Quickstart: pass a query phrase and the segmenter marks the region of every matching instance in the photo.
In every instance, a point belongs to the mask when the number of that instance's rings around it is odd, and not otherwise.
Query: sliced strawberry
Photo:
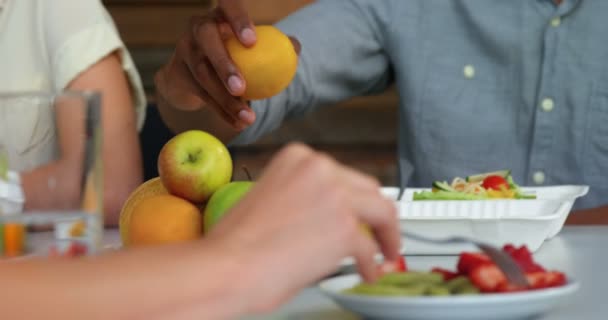
[[[401,256],[400,257],[396,262],[392,262],[386,261],[379,265],[378,266],[378,273],[382,274],[398,272],[406,272],[407,270],[407,266],[406,262],[405,257]]]
[[[523,263],[534,263],[533,259],[532,254],[527,247],[527,246],[523,245],[522,246],[516,249],[511,254],[512,257],[517,261]]]
[[[545,273],[545,283],[547,287],[555,287],[565,285],[567,281],[567,279],[564,273],[557,271],[551,271]]]
[[[534,263],[527,265],[520,265],[522,268],[524,272],[545,272],[546,270],[541,265]]]
[[[501,293],[516,292],[525,291],[528,289],[527,288],[519,286],[516,285],[508,282],[502,282],[497,286],[496,291],[497,292]]]
[[[514,245],[512,244],[507,244],[503,246],[503,251],[504,251],[511,255],[515,252],[516,249]]]
[[[538,289],[545,288],[546,286],[546,273],[544,272],[529,272],[525,274],[531,289]]]
[[[471,282],[483,292],[495,292],[502,283],[506,283],[507,279],[501,270],[500,270],[495,264],[485,264],[479,265],[470,271],[469,276]]]
[[[561,286],[566,284],[567,280],[565,274],[561,272],[557,271],[552,271],[548,272],[534,272],[526,273],[526,277],[528,280],[531,289],[540,289],[544,288]]]
[[[457,266],[458,273],[463,275],[467,275],[477,266],[485,264],[492,263],[491,259],[486,255],[481,253],[463,252],[460,256]]]
[[[406,262],[405,256],[400,256],[400,257],[397,262],[397,270],[401,272],[405,272],[408,271],[407,263]]]
[[[518,264],[524,272],[544,272],[545,270],[542,266],[536,263],[533,259],[532,253],[529,250],[525,245],[520,246],[522,247],[517,248],[511,244],[508,244],[503,247],[503,251],[507,252]]]
[[[445,281],[448,281],[454,278],[459,276],[460,274],[456,272],[449,270],[437,267],[436,267],[431,270],[431,271],[435,273],[438,273],[442,275]]]

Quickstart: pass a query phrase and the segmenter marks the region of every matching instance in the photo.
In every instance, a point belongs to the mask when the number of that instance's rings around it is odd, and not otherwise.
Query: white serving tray
[[[552,238],[560,232],[577,198],[585,196],[589,190],[589,186],[583,185],[564,185],[562,186],[535,187],[535,188],[526,187],[522,189],[526,192],[536,192],[538,199],[556,199],[562,201],[562,207],[560,210],[560,218],[554,222],[553,226],[548,235],[547,238]]]
[[[514,245],[526,245],[532,251],[538,250],[546,239],[553,237],[560,231],[576,199],[588,192],[588,186],[552,186],[550,187],[525,187],[524,191],[536,193],[538,199],[530,200],[436,200],[412,201],[414,192],[430,189],[406,189],[400,202],[396,202],[399,212],[400,226],[403,233],[409,230],[431,237],[441,238],[456,235],[469,237],[498,246],[510,243]],[[438,245],[423,243],[408,239],[403,242],[404,250],[407,254],[458,254],[463,251],[478,251],[475,247],[468,245]],[[384,195],[396,201],[400,189],[388,187],[381,190]]]

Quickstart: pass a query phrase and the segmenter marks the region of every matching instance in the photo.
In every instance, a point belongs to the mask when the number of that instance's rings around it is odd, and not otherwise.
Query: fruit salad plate
[[[510,293],[503,293],[476,295],[448,296],[387,297],[383,296],[367,296],[350,294],[343,292],[361,281],[358,275],[346,275],[329,279],[320,283],[320,289],[328,296],[343,308],[367,318],[375,319],[426,320],[460,319],[465,320],[483,320],[492,319],[496,320],[519,319],[527,319],[542,315],[552,311],[557,307],[564,304],[579,288],[579,284],[572,280],[564,286],[539,290]]]

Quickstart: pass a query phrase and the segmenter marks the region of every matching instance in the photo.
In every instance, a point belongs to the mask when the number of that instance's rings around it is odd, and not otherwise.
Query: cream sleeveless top
[[[113,21],[99,0],[0,0],[0,92],[40,91],[51,92],[61,92],[79,74],[111,52],[119,50],[122,59],[122,66],[128,78],[134,99],[133,104],[138,116],[138,128],[142,127],[145,116],[145,97],[140,78],[129,54],[119,36]],[[9,160],[16,171],[30,170],[56,158],[58,150],[53,121],[53,113],[50,109],[26,106],[7,109],[0,108],[0,146],[10,144]]]

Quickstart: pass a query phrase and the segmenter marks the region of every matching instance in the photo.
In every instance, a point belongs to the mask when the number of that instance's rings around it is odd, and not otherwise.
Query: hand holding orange
[[[225,43],[226,48],[236,66],[238,67],[246,82],[246,91],[241,97],[246,100],[254,100],[265,99],[273,96],[284,90],[292,80],[296,72],[298,59],[296,51],[290,39],[278,29],[272,26],[256,26],[257,43],[252,47],[247,48],[235,37],[228,39]]]

